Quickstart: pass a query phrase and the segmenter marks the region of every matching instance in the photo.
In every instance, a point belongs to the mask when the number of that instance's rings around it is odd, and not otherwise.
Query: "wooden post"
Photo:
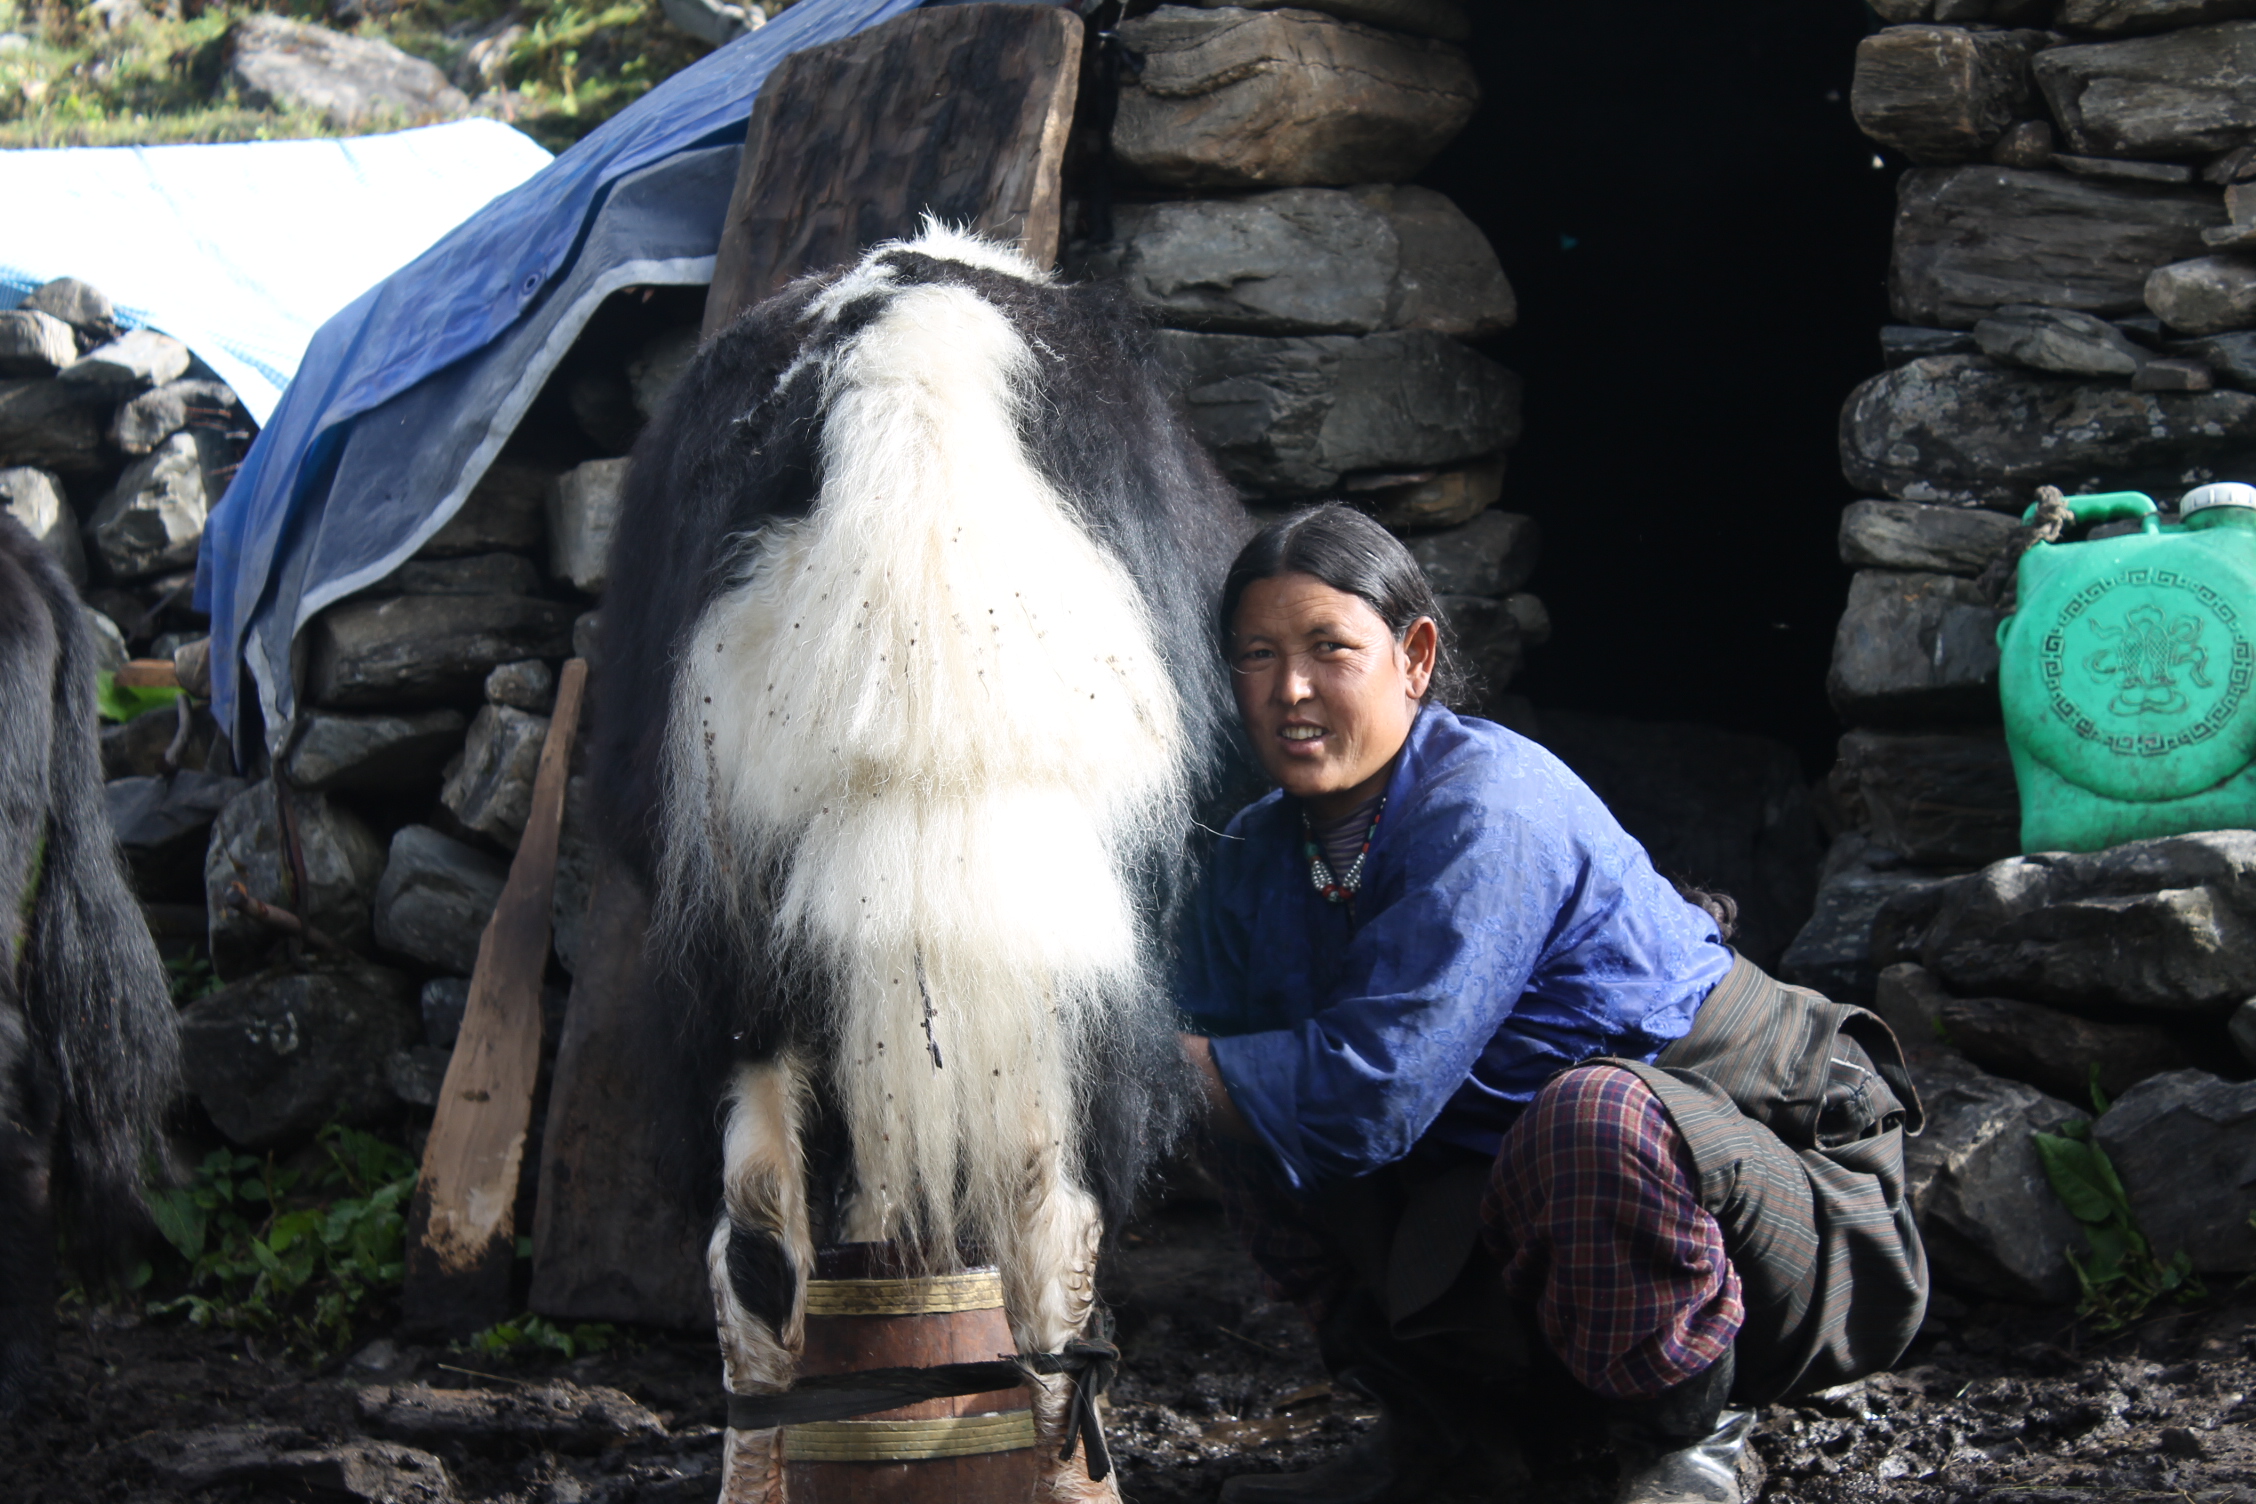
[[[913,10],[850,38],[793,54],[776,66],[754,104],[702,325],[707,337],[799,275],[845,264],[878,241],[914,234],[923,213],[1016,245],[1040,266],[1056,263],[1062,222],[1061,168],[1077,92],[1083,23],[1056,5],[977,4]]]
[[[652,1129],[651,1097],[670,1088],[637,1070],[649,1053],[632,1047],[641,1029],[666,1026],[647,1018],[644,958],[649,899],[616,859],[605,859],[591,884],[578,959],[552,1080],[542,1148],[534,1229],[534,1271],[529,1303],[534,1310],[558,1319],[625,1322],[681,1328],[711,1328],[714,1312],[703,1249],[710,1230],[675,1200],[656,1167],[661,1148]]]
[[[586,678],[584,659],[566,662],[536,776],[531,810],[508,880],[481,939],[463,1023],[442,1088],[408,1224],[403,1312],[410,1329],[460,1335],[510,1316],[510,1282],[515,1249],[514,1203],[539,1066],[542,1033],[541,986],[550,944],[551,910],[562,808]]]

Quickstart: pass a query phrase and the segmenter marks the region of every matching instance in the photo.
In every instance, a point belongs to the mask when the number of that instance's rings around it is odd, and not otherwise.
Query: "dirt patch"
[[[709,1340],[638,1332],[631,1347],[558,1363],[477,1359],[372,1333],[351,1356],[319,1369],[285,1360],[239,1338],[83,1309],[65,1313],[49,1392],[6,1442],[0,1499],[36,1504],[262,1504],[268,1500],[392,1500],[492,1504],[691,1504],[714,1496],[720,1448],[719,1363]],[[1755,1442],[1768,1504],[2087,1504],[2256,1504],[2256,1300],[2245,1295],[2101,1340],[2059,1311],[1946,1305],[1897,1372],[1765,1414]],[[1133,1229],[1106,1274],[1128,1363],[1110,1402],[1112,1448],[1136,1504],[1203,1504],[1234,1472],[1300,1468],[1333,1454],[1375,1423],[1367,1400],[1326,1386],[1313,1344],[1294,1311],[1263,1299],[1257,1280],[1210,1208],[1188,1205]],[[1548,1429],[1527,1473],[1491,1480],[1478,1496],[1596,1504],[1610,1495],[1602,1463],[1587,1438]],[[401,1398],[415,1385],[453,1392],[443,1404]]]

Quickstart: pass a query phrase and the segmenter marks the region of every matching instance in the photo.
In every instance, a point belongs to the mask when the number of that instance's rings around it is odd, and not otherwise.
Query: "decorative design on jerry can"
[[[2082,542],[2036,543],[2018,561],[2018,607],[1999,624],[2001,702],[2021,802],[2023,851],[2091,851],[2133,840],[2207,829],[2256,826],[2256,706],[2249,703],[2256,672],[2256,486],[2222,482],[2186,494],[2176,523],[2163,523],[2151,497],[2132,491],[2066,498],[2078,524],[2137,519],[2138,532]]]

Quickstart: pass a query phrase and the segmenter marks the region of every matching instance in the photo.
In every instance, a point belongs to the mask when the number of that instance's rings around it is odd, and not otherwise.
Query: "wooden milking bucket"
[[[1027,1504],[1038,1474],[1030,1390],[1023,1387],[923,1402],[854,1419],[785,1426],[782,1441],[788,1497],[796,1504]],[[990,1266],[924,1276],[903,1274],[893,1244],[851,1244],[818,1250],[815,1275],[808,1283],[802,1376],[995,1360],[1014,1351],[997,1270]]]

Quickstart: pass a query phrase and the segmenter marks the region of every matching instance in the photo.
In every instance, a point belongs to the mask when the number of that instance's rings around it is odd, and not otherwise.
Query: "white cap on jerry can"
[[[2201,486],[2186,493],[2180,501],[2178,510],[2181,517],[2203,510],[2220,507],[2234,507],[2256,509],[2256,485],[2238,482],[2220,482]]]

